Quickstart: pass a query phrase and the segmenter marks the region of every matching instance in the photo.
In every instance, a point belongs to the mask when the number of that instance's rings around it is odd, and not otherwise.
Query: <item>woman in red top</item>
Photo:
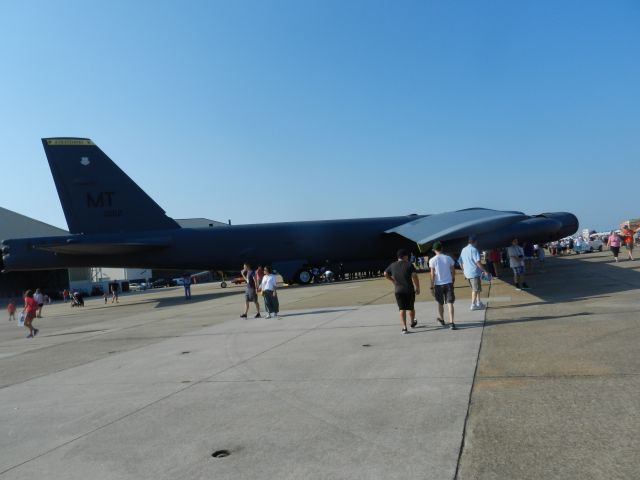
[[[29,329],[30,332],[27,338],[33,338],[40,331],[32,326],[32,322],[36,315],[37,311],[39,307],[37,301],[33,297],[33,292],[30,290],[26,290],[24,299],[25,305],[23,313],[25,314],[25,327]]]
[[[623,237],[626,249],[630,260],[634,260],[633,256],[634,238],[636,232],[627,225],[625,225],[622,230],[621,233]]]

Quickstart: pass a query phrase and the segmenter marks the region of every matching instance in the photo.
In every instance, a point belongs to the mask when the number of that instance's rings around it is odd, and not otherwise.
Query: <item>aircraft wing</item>
[[[84,242],[78,239],[71,239],[61,243],[54,243],[36,244],[32,247],[39,250],[49,251],[60,254],[73,255],[104,255],[135,254],[168,247],[172,244],[168,239],[158,239],[138,241],[104,242]]]
[[[509,245],[512,238],[517,237],[522,241],[526,240],[535,241],[549,241],[573,233],[577,228],[577,218],[571,214],[563,212],[553,213],[547,213],[535,216],[531,216],[515,211],[501,211],[479,208],[461,210],[422,217],[385,231],[388,234],[395,233],[416,242],[421,251],[427,251],[435,241],[440,241],[447,245],[465,245],[469,235],[476,235],[478,239],[478,246],[485,249],[503,247]]]

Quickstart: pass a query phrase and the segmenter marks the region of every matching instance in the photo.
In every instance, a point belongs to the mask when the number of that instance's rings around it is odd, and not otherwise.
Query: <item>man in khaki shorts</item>
[[[481,280],[481,276],[484,272],[488,277],[489,274],[481,262],[480,251],[476,248],[477,240],[476,235],[471,235],[468,241],[468,245],[462,249],[459,260],[460,265],[463,269],[464,275],[469,282],[472,292],[472,300],[470,310],[480,310],[486,306],[480,301],[480,292],[482,291]]]
[[[455,273],[455,261],[450,257],[442,253],[442,244],[437,240],[432,247],[436,254],[429,262],[431,282],[431,288],[438,305],[438,316],[437,320],[440,325],[445,326],[444,317],[444,303],[448,306],[450,325],[451,330],[457,330],[454,320],[454,309],[455,295],[454,291]]]

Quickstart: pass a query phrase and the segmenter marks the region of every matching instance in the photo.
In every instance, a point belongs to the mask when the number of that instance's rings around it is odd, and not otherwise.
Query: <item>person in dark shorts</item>
[[[436,254],[429,262],[431,282],[431,288],[438,305],[438,316],[437,321],[440,325],[445,326],[444,317],[444,303],[448,306],[450,330],[457,330],[454,319],[454,309],[455,295],[454,291],[455,275],[455,261],[450,257],[442,253],[442,244],[437,240],[432,247]]]
[[[403,335],[408,333],[406,318],[407,310],[409,313],[412,328],[417,327],[417,321],[415,317],[415,309],[414,304],[416,295],[420,293],[419,278],[413,265],[409,260],[409,252],[401,248],[397,253],[397,261],[389,265],[384,272],[384,276],[394,284],[395,294],[400,313],[400,317]]]
[[[257,291],[259,285],[256,282],[256,272],[254,271],[249,263],[245,263],[241,272],[242,276],[246,282],[245,297],[245,312],[239,317],[243,318],[247,318],[250,303],[254,303],[257,312],[254,318],[261,318],[259,305]]]

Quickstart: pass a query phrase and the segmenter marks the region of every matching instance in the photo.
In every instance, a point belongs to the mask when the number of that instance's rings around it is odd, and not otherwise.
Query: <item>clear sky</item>
[[[0,206],[64,228],[66,224],[40,141],[43,136],[90,137],[174,218],[203,217],[249,223],[432,213],[477,206],[534,213],[569,210],[579,216],[583,227],[605,229],[628,217],[640,217],[637,189],[640,167],[640,1],[425,1],[328,0],[184,1],[69,1],[3,0],[0,4],[0,154],[3,181]]]

